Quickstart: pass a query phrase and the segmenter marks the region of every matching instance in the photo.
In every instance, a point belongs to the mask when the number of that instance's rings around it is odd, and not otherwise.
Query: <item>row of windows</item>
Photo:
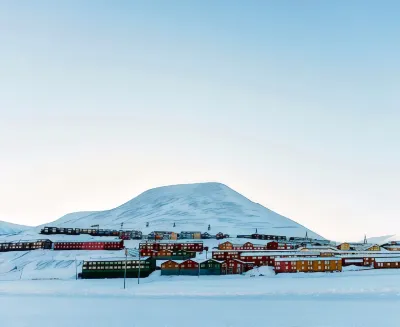
[[[376,264],[380,267],[386,266],[389,267],[391,266],[391,263],[378,263]],[[399,266],[399,262],[394,263],[394,261],[392,264],[396,266]]]
[[[124,270],[125,268],[125,266],[111,266],[103,267],[105,266],[93,267],[88,267],[84,266],[84,269],[93,270]],[[127,269],[138,269],[139,267],[140,266],[129,266],[128,264]],[[148,268],[150,268],[142,265],[141,265],[140,268],[143,269]]]
[[[125,261],[114,261],[96,262],[92,261],[90,262],[84,262],[84,265],[94,266],[99,265],[125,265]],[[149,262],[137,261],[131,260],[126,262],[127,265],[131,265],[135,264],[137,265],[140,264],[138,263],[147,265],[151,264]]]
[[[289,263],[290,262],[292,264],[296,264],[297,261],[290,261],[281,262],[277,261],[276,264],[277,265],[284,264],[288,265]],[[301,261],[301,264],[306,264],[306,262],[309,264],[307,265],[312,265],[313,263],[313,261],[305,261]],[[327,265],[329,265],[331,261],[325,261],[324,263]],[[318,264],[321,264],[321,261],[318,261]],[[337,263],[337,261],[333,261],[336,263]]]

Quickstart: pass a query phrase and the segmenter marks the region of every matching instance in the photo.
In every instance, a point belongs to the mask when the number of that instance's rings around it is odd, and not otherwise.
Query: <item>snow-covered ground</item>
[[[400,316],[398,308],[400,304],[400,270],[372,271],[346,272],[334,274],[312,274],[270,275],[264,271],[265,276],[211,276],[194,277],[190,276],[162,277],[157,271],[147,279],[141,279],[141,284],[137,285],[137,279],[128,279],[127,290],[123,290],[123,279],[112,280],[24,281],[0,282],[0,306],[1,326],[14,327],[44,327],[57,325],[58,327],[87,326],[105,327],[122,325],[139,327],[158,326],[168,327],[199,326],[235,326],[320,327],[370,327],[374,326],[397,327]]]
[[[17,234],[21,232],[32,228],[32,227],[21,225],[11,223],[1,220],[0,221],[0,235],[6,235]]]

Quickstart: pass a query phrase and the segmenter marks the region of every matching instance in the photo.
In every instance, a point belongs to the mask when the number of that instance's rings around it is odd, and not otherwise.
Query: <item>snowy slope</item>
[[[26,226],[22,225],[19,225],[3,221],[0,220],[0,235],[18,234],[19,233],[26,230],[33,228],[31,227]]]
[[[71,213],[47,225],[51,226],[88,227],[95,224],[99,224],[101,228],[114,228],[119,229],[122,223],[124,228],[141,230],[144,234],[155,230],[186,231],[194,230],[205,232],[209,223],[211,227],[211,233],[216,233],[220,231],[234,235],[253,233],[257,227],[259,233],[266,233],[290,236],[304,236],[307,230],[309,237],[320,238],[320,236],[297,223],[266,208],[248,199],[225,185],[218,183],[203,183],[199,184],[187,184],[161,187],[149,190],[120,206],[111,210]],[[149,227],[145,228],[148,221]],[[177,224],[175,229],[173,223]]]
[[[375,244],[382,244],[387,243],[391,241],[400,241],[400,236],[395,234],[391,234],[393,235],[388,235],[377,237],[368,238],[368,243]]]

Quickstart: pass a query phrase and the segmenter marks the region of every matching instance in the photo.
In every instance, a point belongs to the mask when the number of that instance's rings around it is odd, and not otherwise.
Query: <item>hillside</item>
[[[29,229],[32,228],[32,227],[21,225],[11,223],[3,221],[0,220],[0,235],[8,235],[17,234],[21,232]]]
[[[220,231],[231,234],[240,234],[253,233],[257,227],[259,233],[266,233],[291,236],[304,236],[307,230],[309,237],[322,238],[319,235],[307,229],[303,226],[258,204],[253,202],[225,185],[218,183],[200,183],[168,186],[160,187],[149,190],[120,206],[111,210],[101,211],[80,212],[68,214],[53,222],[46,224],[52,226],[87,227],[98,223],[101,228],[114,228],[119,229],[123,222],[123,228],[136,229],[146,233],[157,230],[187,231],[191,230],[206,231],[209,224],[211,225],[211,233],[216,233]],[[145,227],[148,222],[150,227]],[[172,227],[175,222],[176,227]]]

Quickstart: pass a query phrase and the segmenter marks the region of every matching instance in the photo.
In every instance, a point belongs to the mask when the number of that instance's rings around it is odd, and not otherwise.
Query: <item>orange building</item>
[[[342,271],[342,262],[341,258],[335,257],[316,258],[310,257],[306,257],[302,258],[275,258],[275,273],[301,272],[327,272]]]

